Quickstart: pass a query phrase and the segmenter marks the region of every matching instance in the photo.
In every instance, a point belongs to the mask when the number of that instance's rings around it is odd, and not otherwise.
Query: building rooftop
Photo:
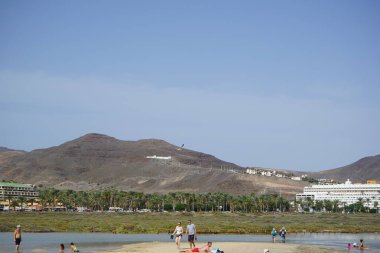
[[[31,187],[34,185],[30,184],[15,183],[13,182],[0,182],[0,186],[4,186],[17,187]]]

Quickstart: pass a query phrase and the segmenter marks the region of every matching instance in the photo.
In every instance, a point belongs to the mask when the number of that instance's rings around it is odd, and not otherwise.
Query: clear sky
[[[349,164],[365,156],[380,154],[380,1],[323,0],[319,1],[302,0],[224,1],[219,0],[171,1],[30,1],[2,0],[0,6],[0,146],[27,151],[54,146],[92,132],[103,133],[122,140],[134,140],[151,138],[162,139],[176,145],[214,155],[218,158],[244,166],[256,166],[311,171],[333,168]]]

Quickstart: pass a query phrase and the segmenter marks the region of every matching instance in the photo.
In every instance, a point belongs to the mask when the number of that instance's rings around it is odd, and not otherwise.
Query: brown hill
[[[26,153],[25,151],[15,150],[9,149],[4,147],[0,147],[0,165],[1,163],[1,162],[12,157],[24,154]]]
[[[322,171],[311,175],[316,178],[330,178],[335,180],[339,182],[343,182],[349,178],[352,182],[359,182],[364,183],[368,180],[380,180],[380,155],[375,155],[377,156],[372,156],[363,158],[349,165],[334,169]]]
[[[122,141],[102,134],[89,134],[72,141],[67,142],[59,146],[27,152],[22,152],[6,157],[0,157],[0,180],[11,180],[77,190],[87,190],[111,187],[131,191],[156,192],[169,192],[178,191],[199,193],[204,192],[224,192],[232,194],[245,194],[253,192],[259,193],[268,192],[280,192],[285,196],[293,197],[295,193],[300,192],[307,183],[284,179],[249,175],[241,173],[243,169],[237,165],[223,161],[207,154],[180,148],[161,140],[154,139],[134,141]],[[146,157],[155,155],[161,157],[171,156],[171,160],[150,159]]]

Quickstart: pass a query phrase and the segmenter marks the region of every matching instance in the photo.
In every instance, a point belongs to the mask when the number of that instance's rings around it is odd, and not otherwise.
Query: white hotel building
[[[28,200],[29,199],[36,199],[40,196],[35,185],[29,184],[14,183],[8,182],[0,182],[0,202],[6,201],[9,205],[9,199],[16,199],[22,197],[23,197]]]
[[[343,184],[325,185],[313,185],[310,187],[304,187],[304,192],[296,195],[296,201],[303,200],[309,198],[315,201],[318,200],[322,201],[325,200],[330,200],[332,201],[337,200],[340,202],[339,206],[347,205],[345,206],[355,203],[360,199],[362,199],[363,205],[370,208],[374,208],[374,203],[377,202],[380,208],[380,184],[352,184],[349,179]]]

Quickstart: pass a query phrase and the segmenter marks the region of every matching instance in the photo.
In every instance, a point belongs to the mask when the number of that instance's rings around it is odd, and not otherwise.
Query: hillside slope
[[[235,173],[244,170],[237,165],[223,161],[211,155],[181,148],[161,140],[154,139],[134,141],[122,141],[102,134],[88,134],[79,138],[54,147],[26,152],[0,159],[0,180],[10,180],[76,190],[83,190],[100,189],[110,187],[131,191],[154,192],[170,192],[177,191],[201,193],[206,192],[224,192],[232,194],[247,194],[253,192],[259,193],[280,192],[285,196],[294,196],[295,193],[300,192],[306,183],[291,180]],[[165,157],[171,156],[170,160],[149,159],[146,157],[155,155]]]
[[[354,182],[359,182],[364,183],[368,180],[374,179],[380,181],[380,155],[375,155],[377,156],[372,156],[363,158],[349,165],[334,169],[322,171],[317,173],[312,174],[313,177],[318,178],[330,178],[335,180],[339,182],[343,182],[348,179]]]

